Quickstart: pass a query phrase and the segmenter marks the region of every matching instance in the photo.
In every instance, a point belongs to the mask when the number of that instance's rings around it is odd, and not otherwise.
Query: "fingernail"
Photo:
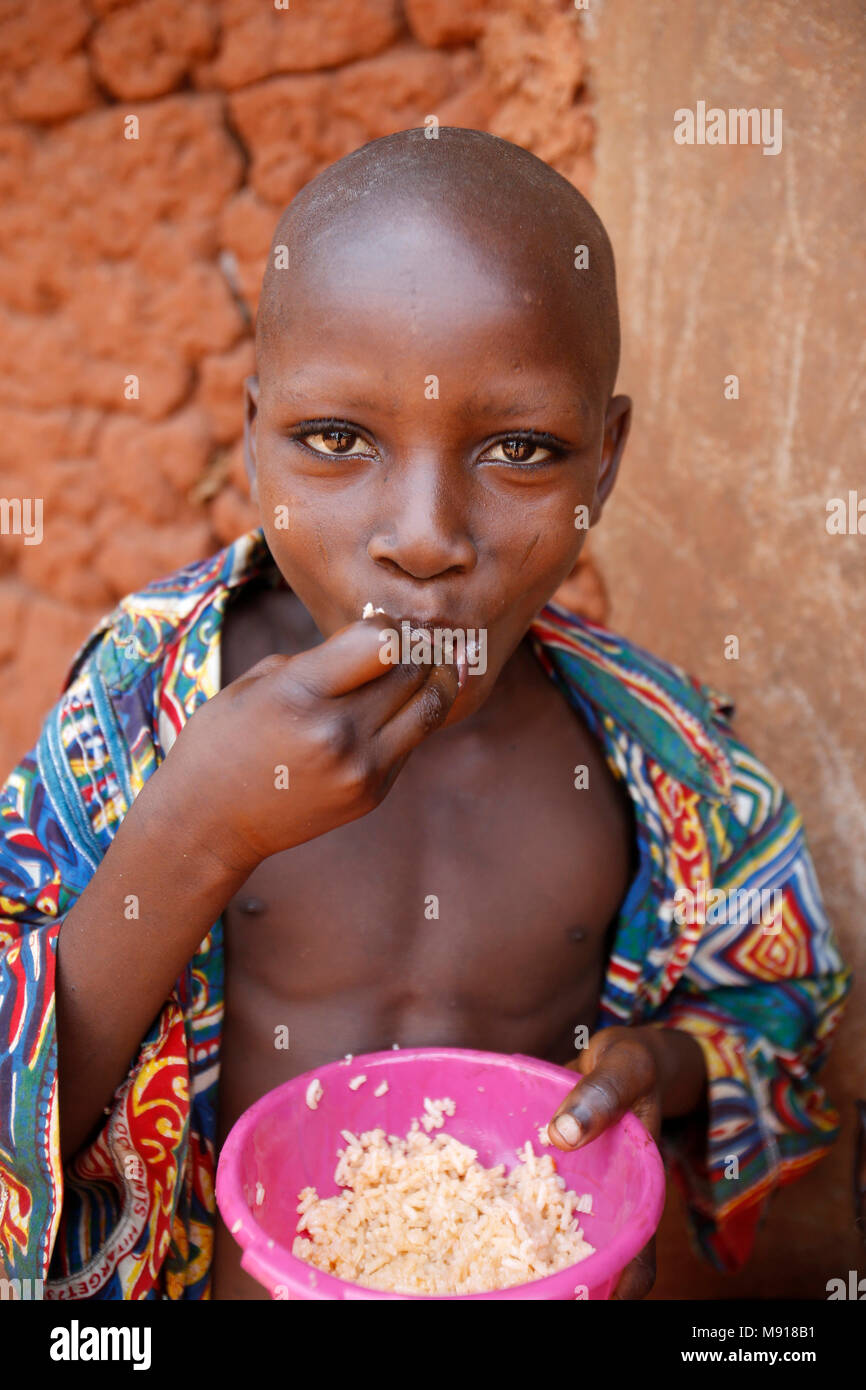
[[[577,1143],[581,1136],[581,1128],[577,1121],[569,1114],[563,1114],[556,1119],[555,1123],[555,1127],[563,1141],[569,1145],[573,1145]]]

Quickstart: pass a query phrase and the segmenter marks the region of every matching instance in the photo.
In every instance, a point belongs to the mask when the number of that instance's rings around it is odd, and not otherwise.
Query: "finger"
[[[599,1064],[609,1048],[624,1039],[633,1039],[634,1033],[626,1026],[612,1026],[595,1031],[590,1037],[586,1044],[580,1048],[574,1060],[566,1065],[584,1074],[588,1074]]]
[[[658,1145],[660,1143],[662,1123],[661,1107],[657,1091],[653,1090],[650,1094],[641,1098],[631,1107],[632,1111],[642,1123]]]
[[[581,1076],[594,1068],[609,1045],[616,1041],[618,1035],[626,1031],[616,1026],[594,1033],[585,1045],[580,1048],[577,1056],[565,1064],[565,1068],[578,1072]],[[553,1118],[548,1125],[548,1138],[553,1125]],[[556,1142],[558,1136],[553,1134],[552,1139]]]
[[[418,744],[445,721],[458,692],[458,673],[455,665],[433,666],[422,686],[380,728],[376,736],[379,757],[386,763],[404,760]]]
[[[334,702],[338,708],[344,703],[367,738],[373,738],[382,726],[395,716],[424,685],[430,676],[432,667],[428,665],[401,663],[384,669],[385,675],[343,695]]]
[[[648,1119],[660,1125],[660,1117],[654,1114],[657,1103],[654,1098],[657,1077],[653,1056],[641,1042],[622,1037],[610,1045],[598,1063],[592,1067],[559,1106],[549,1126],[549,1137],[560,1149],[573,1150],[590,1141],[620,1119],[629,1109],[642,1110],[639,1116],[646,1125]]]
[[[289,664],[292,677],[299,682],[315,697],[324,698],[340,696],[393,672],[397,668],[388,659],[388,632],[396,629],[388,615],[377,615],[371,619],[360,619],[339,630],[324,642],[291,658]],[[422,664],[412,669],[424,671]]]
[[[611,1300],[638,1300],[644,1298],[654,1286],[657,1273],[655,1236],[648,1243],[630,1263],[625,1267],[611,1296]]]

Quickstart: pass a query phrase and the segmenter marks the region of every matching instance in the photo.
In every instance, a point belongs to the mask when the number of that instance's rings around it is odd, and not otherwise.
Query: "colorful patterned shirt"
[[[223,925],[218,918],[181,975],[141,1044],[95,1138],[64,1164],[60,1156],[55,998],[56,945],[63,920],[97,870],[130,804],[168,752],[185,721],[220,688],[220,631],[229,595],[248,582],[284,584],[258,527],[218,553],[123,599],[82,645],[36,744],[10,774],[0,796],[0,1258],[8,1278],[43,1279],[46,1299],[198,1299],[211,1297],[217,1098],[224,991]],[[646,1023],[690,1032],[702,1049],[708,1076],[708,1118],[664,1122],[662,1153],[683,1198],[693,1245],[718,1269],[737,1270],[747,1258],[772,1194],[820,1160],[838,1134],[838,1117],[818,1082],[851,982],[825,914],[799,815],[770,773],[733,734],[730,701],[637,646],[550,603],[539,614],[528,635],[543,669],[586,723],[632,798],[638,865],[615,924],[595,1027]]]

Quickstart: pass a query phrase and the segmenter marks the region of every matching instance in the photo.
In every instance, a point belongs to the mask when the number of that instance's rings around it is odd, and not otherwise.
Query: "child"
[[[437,1043],[573,1062],[583,1077],[551,1118],[550,1138],[562,1149],[589,1142],[631,1107],[662,1143],[699,1248],[721,1270],[742,1265],[772,1192],[813,1166],[837,1136],[837,1117],[817,1081],[850,981],[825,916],[798,814],[773,778],[732,732],[730,703],[679,670],[548,601],[569,573],[614,484],[630,421],[630,400],[614,394],[620,337],[612,252],[598,217],[571,185],[527,151],[481,132],[445,127],[434,140],[415,129],[372,142],[324,172],[297,196],[278,226],[258,308],[257,377],[247,385],[246,463],[263,524],[222,551],[124,599],[78,652],[61,699],[3,790],[0,865],[0,1084],[0,1253],[10,1277],[44,1278],[48,1298],[263,1298],[214,1209],[218,1149],[239,1114],[274,1085],[350,1053]],[[442,629],[481,634],[481,646],[386,663],[381,634],[403,627],[433,637]],[[617,1297],[643,1297],[654,1280],[651,1246],[621,1276]]]

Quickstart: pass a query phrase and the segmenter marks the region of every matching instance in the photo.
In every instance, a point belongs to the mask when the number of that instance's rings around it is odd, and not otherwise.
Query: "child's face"
[[[608,401],[602,362],[576,312],[564,312],[561,279],[502,248],[497,253],[436,220],[404,217],[369,236],[323,238],[281,291],[280,332],[260,356],[257,399],[254,379],[248,400],[248,463],[268,545],[281,572],[326,637],[358,617],[368,600],[396,619],[436,620],[440,627],[486,630],[486,671],[467,678],[448,719],[452,724],[481,706],[534,617],[570,571],[611,487],[627,432],[630,404],[624,396]]]

